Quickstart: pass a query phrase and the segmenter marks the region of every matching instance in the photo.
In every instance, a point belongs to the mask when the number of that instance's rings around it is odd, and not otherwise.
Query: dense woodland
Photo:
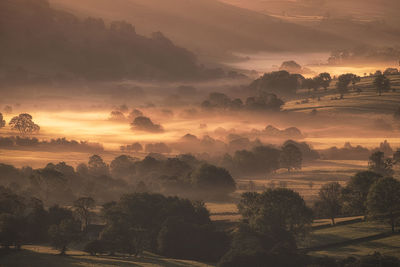
[[[144,80],[160,79],[165,80],[178,80],[208,78],[215,78],[225,75],[221,70],[212,70],[201,67],[192,53],[175,45],[160,32],[154,33],[151,38],[145,37],[136,33],[134,26],[124,21],[114,21],[108,24],[100,18],[89,17],[83,20],[70,13],[52,8],[47,0],[5,0],[0,3],[1,14],[0,19],[2,41],[0,45],[2,61],[0,67],[2,83],[41,83],[56,80],[66,81],[76,79],[101,80],[115,80],[125,78]]]

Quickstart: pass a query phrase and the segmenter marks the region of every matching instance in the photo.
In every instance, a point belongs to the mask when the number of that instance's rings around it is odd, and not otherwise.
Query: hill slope
[[[51,0],[57,7],[74,11],[83,15],[97,15],[111,20],[117,18],[126,20],[138,27],[145,34],[160,30],[178,44],[188,48],[199,54],[217,55],[228,50],[237,52],[258,51],[328,51],[334,48],[352,45],[354,43],[333,34],[327,34],[320,31],[299,25],[288,23],[278,19],[252,11],[225,4],[215,0],[204,0],[200,1],[186,0],[116,0],[112,1],[106,0],[83,0],[79,1],[59,0]]]
[[[175,45],[160,32],[153,34],[150,38],[137,34],[135,28],[129,23],[117,21],[107,25],[100,19],[90,18],[80,19],[69,13],[53,9],[46,0],[1,0],[0,5],[0,34],[1,38],[0,47],[0,81],[2,77],[8,80],[15,78],[19,80],[27,79],[34,73],[36,77],[42,77],[68,76],[90,79],[119,79],[123,78],[146,79],[187,79],[200,77],[203,69],[198,66],[195,56],[190,52]]]

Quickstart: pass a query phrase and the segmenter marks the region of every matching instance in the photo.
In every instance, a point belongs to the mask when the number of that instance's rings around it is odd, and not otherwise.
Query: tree
[[[144,131],[149,132],[156,133],[160,133],[164,132],[164,130],[162,126],[158,124],[153,123],[151,119],[147,117],[143,116],[139,116],[138,118],[137,116],[131,124],[131,129],[134,130]]]
[[[112,176],[119,179],[124,178],[131,176],[135,174],[135,164],[134,166],[135,160],[131,157],[126,155],[122,155],[117,157],[112,161],[110,165],[111,173]]]
[[[72,242],[78,240],[80,233],[80,223],[76,221],[72,219],[63,220],[59,225],[54,225],[50,226],[49,231],[50,240],[53,247],[59,250],[61,255],[65,255],[68,245]]]
[[[15,246],[16,248],[20,246],[22,239],[22,229],[23,229],[20,224],[20,218],[13,214],[6,213],[2,213],[1,215],[0,213],[0,243],[3,247],[8,248],[11,246]]]
[[[291,189],[281,188],[276,189],[267,189],[264,193],[250,192],[242,194],[238,207],[239,211],[244,219],[248,221],[249,225],[258,232],[265,234],[277,232],[287,231],[295,236],[300,237],[304,236],[306,233],[308,228],[312,222],[312,213],[311,209],[307,207],[302,197]]]
[[[325,72],[324,73],[320,73],[319,76],[318,76],[321,83],[321,85],[324,89],[326,91],[330,84],[332,80],[331,75],[329,73]]]
[[[341,213],[342,209],[342,189],[341,185],[337,182],[333,182],[323,185],[321,188],[318,195],[318,200],[315,204],[316,209],[322,214],[328,216],[331,220],[333,225],[335,225],[335,218]]]
[[[93,155],[89,158],[88,165],[88,170],[91,175],[98,176],[107,175],[109,174],[109,170],[107,165],[99,155]]]
[[[360,77],[356,75],[349,73],[347,74],[343,74],[338,77],[338,81],[336,85],[337,89],[340,94],[340,98],[343,99],[344,94],[346,94],[349,90],[349,88],[348,87],[351,82],[353,84],[353,88],[354,90],[355,83],[359,81],[360,79]]]
[[[395,224],[396,218],[398,218],[400,214],[400,182],[393,178],[389,177],[385,177],[380,179],[373,184],[368,194],[367,201],[367,205],[368,213],[374,217],[379,217],[383,216],[389,219],[392,231],[393,233],[395,230]]]
[[[7,122],[3,119],[3,115],[4,114],[0,113],[0,128],[1,128],[5,127],[6,123]]]
[[[86,230],[90,222],[91,213],[91,209],[95,207],[95,202],[93,198],[89,197],[82,197],[74,201],[74,205],[75,211],[83,223],[84,228],[82,229]]]
[[[200,191],[199,193],[205,194],[211,197],[224,197],[229,194],[235,191],[236,187],[236,184],[229,172],[226,169],[218,167],[205,163],[192,172],[190,177],[192,184],[194,188]]]
[[[302,165],[302,154],[300,150],[296,145],[289,143],[285,145],[284,146],[280,155],[280,167],[283,168],[287,168],[289,173],[292,169],[301,169]]]
[[[383,152],[379,151],[377,151],[372,154],[369,158],[369,160],[368,165],[370,170],[383,176],[389,176],[393,175],[394,172],[392,168],[393,167],[393,163],[392,159],[385,159],[384,154]]]
[[[60,191],[56,189],[60,189],[65,186],[66,182],[67,182],[63,174],[60,172],[52,168],[46,168],[39,170],[35,170],[30,177],[31,184],[35,186],[40,190],[44,190],[44,199],[47,203],[49,200],[50,193],[58,192]]]
[[[131,150],[135,152],[138,152],[143,150],[143,147],[140,143],[136,142],[130,146]]]
[[[367,210],[366,204],[367,198],[371,185],[375,183],[379,179],[382,177],[381,175],[371,171],[362,171],[351,177],[349,181],[343,191],[344,197],[344,207],[354,215],[362,215],[366,214]]]
[[[284,70],[276,71],[277,72],[266,73],[260,78],[253,81],[250,85],[250,89],[254,90],[260,93],[274,93],[280,95],[288,95],[295,94],[298,87],[300,83],[298,75],[292,74]]]
[[[10,125],[12,130],[16,130],[20,132],[21,135],[31,134],[39,131],[40,127],[32,121],[32,117],[31,115],[26,113],[22,113],[17,116],[13,117],[10,121],[9,124]]]
[[[375,78],[373,83],[380,97],[382,94],[382,92],[387,92],[389,91],[391,86],[390,85],[390,79],[387,78],[384,74],[380,73],[375,77]]]

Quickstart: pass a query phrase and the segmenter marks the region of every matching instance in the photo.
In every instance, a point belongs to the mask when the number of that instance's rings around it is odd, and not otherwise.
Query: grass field
[[[389,224],[383,224],[379,222],[361,222],[345,225],[340,225],[326,228],[322,229],[314,230],[308,238],[304,242],[301,247],[312,247],[330,244],[337,243],[359,238],[362,238],[391,231]]]
[[[122,257],[102,256],[91,256],[81,251],[72,250],[67,252],[68,256],[61,256],[57,255],[58,252],[46,246],[24,246],[22,251],[18,252],[14,251],[0,257],[0,267],[18,267],[22,266],[27,267],[36,267],[55,266],[59,267],[76,266],[84,267],[95,266],[105,267],[108,266],[126,266],[149,267],[184,267],[188,266],[203,267],[209,267],[214,266],[193,261],[169,259],[158,256],[153,254],[147,253],[142,257],[130,257],[126,256]]]
[[[393,236],[387,237],[375,240],[363,242],[356,244],[324,250],[312,252],[309,254],[316,256],[329,256],[337,258],[342,258],[350,256],[359,256],[371,254],[375,252],[379,252],[382,254],[398,257],[400,257],[400,235],[395,235]]]
[[[336,90],[335,85],[337,81],[333,80],[327,91],[320,90],[313,94],[321,98],[311,98],[308,90],[304,89],[299,90],[298,95],[308,99],[308,101],[304,102],[297,100],[299,99],[286,102],[283,109],[289,111],[307,112],[314,108],[319,111],[324,110],[330,110],[350,112],[355,113],[364,112],[368,112],[388,114],[392,114],[394,110],[396,110],[400,101],[400,75],[390,75],[389,78],[391,82],[391,88],[396,90],[396,92],[386,92],[379,97],[373,85],[373,77],[363,77],[360,82],[356,84],[356,88],[362,89],[361,93],[354,92],[350,89],[348,94],[346,94],[342,100],[335,100],[331,99],[339,96]]]

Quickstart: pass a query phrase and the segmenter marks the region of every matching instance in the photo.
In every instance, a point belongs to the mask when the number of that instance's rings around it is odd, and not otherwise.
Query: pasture
[[[98,256],[91,256],[84,252],[76,250],[71,250],[67,252],[67,256],[58,256],[58,252],[46,246],[24,246],[21,251],[13,251],[0,257],[0,266],[10,267],[25,266],[35,267],[52,266],[64,267],[75,266],[87,267],[92,266],[108,267],[109,266],[124,266],[147,267],[184,267],[188,266],[203,267],[209,267],[214,265],[210,265],[193,261],[169,259],[165,258],[149,253],[145,253],[142,257],[124,256],[108,256],[104,255]]]

